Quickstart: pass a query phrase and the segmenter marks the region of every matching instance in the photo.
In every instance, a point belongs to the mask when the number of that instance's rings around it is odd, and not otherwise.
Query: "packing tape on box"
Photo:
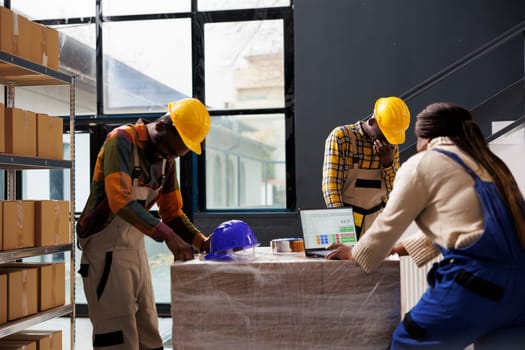
[[[304,252],[304,243],[303,239],[299,238],[282,238],[280,239],[274,239],[270,241],[270,245],[273,253],[281,253]]]

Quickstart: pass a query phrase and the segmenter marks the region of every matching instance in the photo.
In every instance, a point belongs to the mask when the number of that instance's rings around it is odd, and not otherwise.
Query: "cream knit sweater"
[[[474,182],[471,176],[451,158],[430,149],[438,148],[455,153],[475,172],[485,181],[492,181],[491,176],[468,156],[462,152],[447,137],[439,137],[430,142],[427,150],[414,155],[403,164],[398,171],[386,207],[366,233],[352,249],[352,255],[359,265],[367,272],[374,271],[389,254],[391,247],[395,244],[411,222],[415,221],[421,231],[404,239],[403,243],[408,252],[419,267],[441,253],[435,244],[449,248],[465,247],[478,240],[484,230],[484,222],[479,200],[473,187]]]

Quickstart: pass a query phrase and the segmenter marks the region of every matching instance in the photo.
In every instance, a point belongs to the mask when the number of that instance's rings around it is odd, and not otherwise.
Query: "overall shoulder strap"
[[[452,159],[454,160],[464,168],[474,179],[478,179],[479,177],[471,168],[467,166],[464,162],[457,154],[447,151],[437,148],[431,150],[435,151],[447,156]]]
[[[351,151],[352,163],[354,168],[357,168],[359,164],[359,158],[357,150],[357,144],[355,132],[355,128],[351,125],[350,125],[346,127],[345,128],[345,132],[348,138],[350,139],[351,143]]]

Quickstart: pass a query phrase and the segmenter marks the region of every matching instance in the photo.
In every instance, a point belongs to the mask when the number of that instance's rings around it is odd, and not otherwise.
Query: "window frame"
[[[91,176],[98,151],[104,141],[106,132],[111,125],[141,118],[152,120],[158,117],[160,113],[145,113],[118,115],[104,113],[103,68],[103,22],[134,21],[165,19],[190,18],[192,42],[192,96],[205,102],[205,88],[204,25],[212,23],[270,20],[283,20],[284,67],[284,107],[276,108],[230,109],[225,110],[217,109],[210,110],[210,116],[250,116],[262,114],[283,114],[285,119],[286,209],[253,209],[248,212],[255,214],[268,214],[268,212],[290,212],[296,209],[295,155],[294,142],[294,119],[295,103],[294,72],[294,38],[293,5],[294,0],[290,0],[289,6],[264,8],[204,11],[198,12],[198,0],[191,0],[191,12],[165,13],[137,15],[103,16],[101,0],[96,0],[96,17],[39,20],[35,22],[47,25],[96,24],[96,115],[77,115],[75,120],[77,132],[90,132],[90,148]],[[191,220],[194,213],[210,213],[214,211],[206,209],[205,182],[205,149],[201,158],[191,153],[180,159],[180,186],[191,190],[182,192],[186,213]],[[159,317],[171,317],[169,303],[156,303]],[[87,304],[76,304],[77,316],[87,317]],[[233,209],[220,212],[246,212]],[[69,116],[65,116],[64,125],[68,125]],[[6,0],[5,4],[9,9],[11,0]],[[76,218],[82,208],[77,208]]]
[[[204,28],[205,24],[267,20],[283,20],[284,70],[284,107],[274,108],[226,109],[214,109],[210,110],[211,117],[218,116],[244,116],[249,117],[261,114],[283,114],[285,119],[286,195],[286,208],[280,209],[250,209],[251,212],[284,211],[294,210],[296,205],[295,178],[294,124],[294,73],[293,64],[294,60],[293,13],[293,0],[288,7],[284,7],[213,11],[195,12],[195,17],[192,21],[193,51],[193,92],[195,97],[205,101],[205,91],[206,87],[205,76],[205,58],[203,54],[205,50],[204,44],[205,40]],[[186,209],[191,207],[191,213],[222,212],[237,212],[243,210],[227,209],[216,210],[207,208],[205,191],[206,185],[205,149],[202,157],[191,156],[181,159],[181,179],[198,179],[185,185],[191,186],[192,190],[182,194]]]

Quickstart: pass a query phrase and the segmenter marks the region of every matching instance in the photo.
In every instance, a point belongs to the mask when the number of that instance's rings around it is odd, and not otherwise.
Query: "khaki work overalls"
[[[89,316],[93,326],[93,349],[129,350],[162,349],[162,341],[158,329],[158,321],[151,279],[151,275],[146,252],[143,233],[116,215],[109,225],[99,232],[86,238],[78,238],[82,248],[81,267],[79,272],[82,276],[84,288],[89,310]],[[144,204],[146,208],[157,199],[165,177],[165,159],[162,164],[162,178],[161,186],[155,190],[145,186],[139,186],[137,170],[140,170],[138,155],[135,146],[134,151],[135,170],[133,177],[133,195],[135,199]]]
[[[357,234],[358,237],[368,229],[384,207],[384,203],[383,198],[387,193],[385,182],[383,178],[383,169],[363,169],[359,168],[359,158],[355,153],[353,156],[353,168],[348,169],[342,192],[342,198],[345,206],[351,206],[353,210]],[[355,137],[351,131],[349,135],[352,142],[353,150],[357,150]]]

